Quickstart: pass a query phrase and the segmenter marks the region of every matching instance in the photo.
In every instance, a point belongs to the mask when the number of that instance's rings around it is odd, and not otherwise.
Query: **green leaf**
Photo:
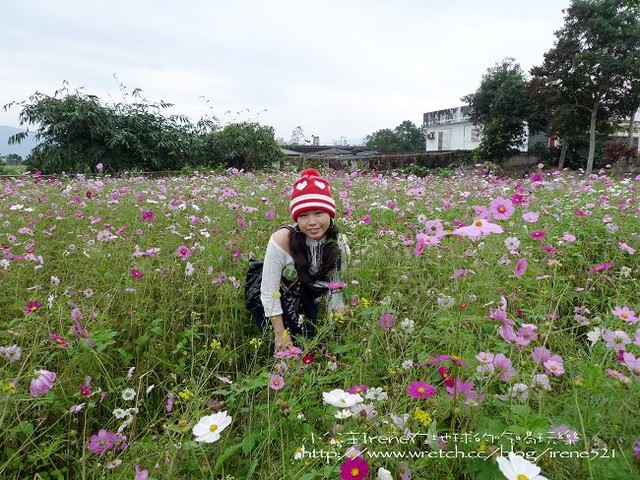
[[[258,440],[263,436],[260,434],[254,433],[250,433],[244,437],[241,443],[243,452],[245,455],[249,454],[252,449],[253,449],[255,445],[257,440]]]
[[[217,471],[220,466],[228,459],[235,454],[242,448],[242,444],[235,444],[225,449],[223,453],[219,456],[214,467],[214,471]]]

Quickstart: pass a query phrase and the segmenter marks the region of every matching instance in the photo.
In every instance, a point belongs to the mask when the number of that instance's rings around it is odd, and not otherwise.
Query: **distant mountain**
[[[37,144],[33,138],[33,132],[30,133],[28,137],[18,144],[8,145],[8,138],[17,133],[25,131],[24,129],[8,126],[0,126],[0,156],[4,156],[10,154],[18,154],[25,160],[31,151]]]

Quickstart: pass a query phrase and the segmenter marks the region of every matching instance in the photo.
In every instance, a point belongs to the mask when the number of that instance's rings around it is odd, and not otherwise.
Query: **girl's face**
[[[298,216],[296,221],[301,231],[308,237],[315,240],[318,240],[324,237],[330,225],[331,218],[329,214],[321,210],[314,211],[310,211],[302,213]]]

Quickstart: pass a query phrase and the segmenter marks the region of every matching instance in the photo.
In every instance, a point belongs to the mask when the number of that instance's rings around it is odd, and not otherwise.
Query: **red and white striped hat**
[[[305,212],[318,210],[326,212],[334,219],[337,212],[335,202],[331,195],[329,184],[315,169],[306,169],[301,172],[301,176],[293,185],[291,196],[290,209],[293,220],[297,220],[298,215]]]

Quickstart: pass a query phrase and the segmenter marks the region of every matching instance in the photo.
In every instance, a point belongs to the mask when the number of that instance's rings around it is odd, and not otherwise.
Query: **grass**
[[[625,306],[640,315],[638,253],[640,249],[637,180],[543,172],[541,182],[480,176],[468,169],[442,176],[326,172],[339,207],[338,226],[350,239],[351,255],[344,294],[350,305],[345,316],[322,312],[319,336],[301,344],[305,357],[277,360],[269,357],[270,336],[254,327],[243,305],[243,280],[250,255],[262,258],[269,234],[287,222],[288,192],[297,175],[276,172],[197,174],[166,178],[67,177],[53,180],[30,176],[1,180],[0,347],[1,416],[4,434],[0,444],[0,478],[77,479],[132,478],[145,469],[151,478],[293,479],[338,478],[349,447],[357,447],[373,478],[381,466],[398,478],[403,467],[411,470],[413,479],[491,479],[501,477],[495,459],[511,449],[522,453],[552,479],[633,478],[639,474],[632,447],[639,439],[636,418],[640,405],[638,324],[612,313]],[[504,230],[473,240],[452,231],[475,220],[496,198],[523,197],[509,218],[491,220]],[[323,392],[363,385],[365,411],[337,420],[338,408],[323,403]],[[196,442],[192,429],[202,417],[225,411],[233,419],[214,444]],[[435,246],[416,249],[426,222],[439,220],[448,233]],[[127,441],[97,454],[87,447],[100,430],[124,435]],[[52,387],[36,396],[29,391],[35,370],[56,373]],[[533,357],[535,347],[558,357],[565,372],[558,374]],[[418,380],[437,387],[431,398],[411,398],[406,389]],[[269,380],[276,372],[285,379],[282,390],[269,389]],[[390,329],[379,326],[382,313],[394,316]],[[521,218],[525,211],[541,214],[534,224]],[[528,263],[521,277],[513,273],[520,258]],[[28,314],[23,310],[31,300],[41,304]],[[510,322],[491,320],[502,309]],[[520,244],[510,250],[504,244],[511,236]],[[64,337],[68,348],[52,339],[52,333]],[[191,253],[183,258],[176,253],[184,245]],[[483,365],[481,351],[495,359]],[[134,389],[135,398],[122,397],[126,389]],[[531,238],[534,231],[546,234],[539,241]],[[450,393],[447,378],[458,383]]]

